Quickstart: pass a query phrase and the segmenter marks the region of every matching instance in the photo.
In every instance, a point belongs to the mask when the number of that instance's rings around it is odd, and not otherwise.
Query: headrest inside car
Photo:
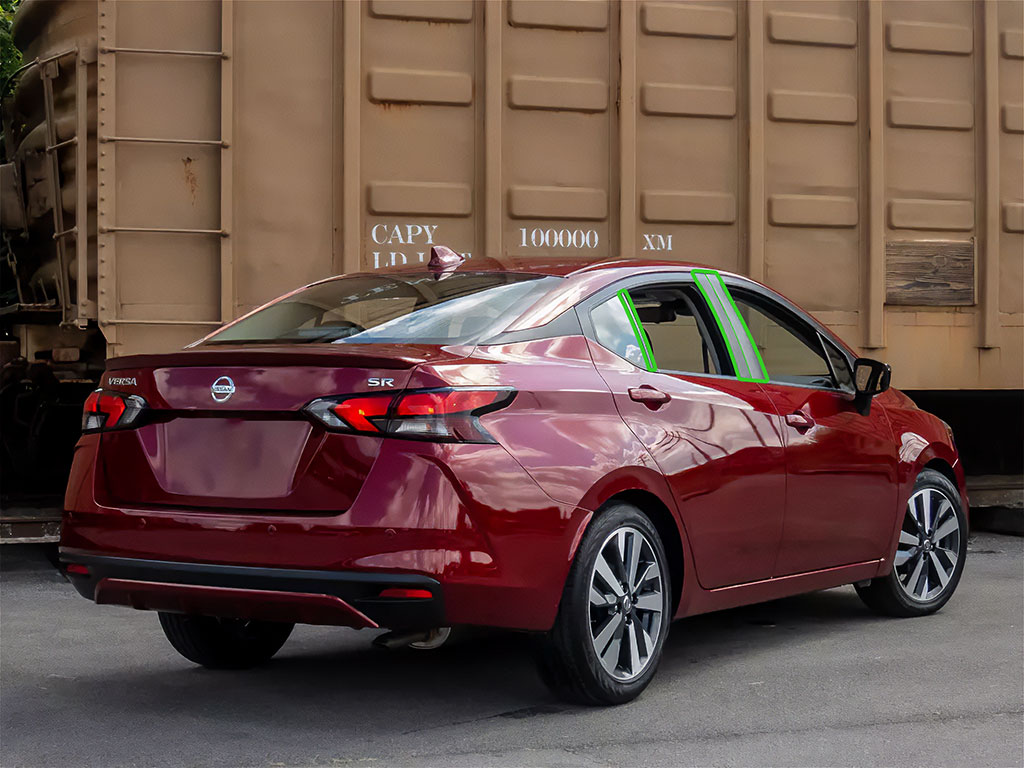
[[[661,303],[651,306],[637,306],[637,314],[641,322],[654,324],[671,322],[675,319],[676,313],[674,308],[669,303]]]

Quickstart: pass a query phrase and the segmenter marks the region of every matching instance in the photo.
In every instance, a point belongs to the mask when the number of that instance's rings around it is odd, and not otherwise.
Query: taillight
[[[507,388],[476,389],[456,388],[414,390],[396,395],[363,395],[317,399],[305,407],[306,411],[331,430],[447,442],[494,443],[494,439],[479,422],[480,415],[506,407],[515,396],[515,391]]]
[[[82,425],[83,432],[91,432],[136,426],[139,419],[147,407],[146,401],[138,395],[131,395],[98,389],[91,393],[85,402]]]
[[[389,424],[389,432],[395,435],[462,442],[495,442],[478,421],[480,415],[504,407],[511,402],[513,393],[508,390],[487,390],[449,389],[451,390],[409,392],[398,397]]]
[[[386,419],[391,400],[385,397],[372,395],[346,398],[328,398],[316,400],[306,406],[306,410],[329,427],[340,430],[373,433],[382,433],[386,431]]]

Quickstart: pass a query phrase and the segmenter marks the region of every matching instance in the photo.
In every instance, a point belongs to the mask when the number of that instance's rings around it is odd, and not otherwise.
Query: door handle
[[[798,410],[793,413],[786,415],[785,420],[788,425],[800,431],[805,431],[815,426],[815,421],[806,413],[802,410]]]
[[[659,407],[668,402],[672,398],[669,394],[649,385],[644,385],[634,388],[629,388],[628,393],[632,400],[643,403],[653,409]]]

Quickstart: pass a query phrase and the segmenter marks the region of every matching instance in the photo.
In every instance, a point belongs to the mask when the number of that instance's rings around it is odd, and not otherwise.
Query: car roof
[[[713,268],[708,265],[682,261],[660,259],[595,257],[579,256],[529,256],[514,255],[498,258],[483,256],[472,256],[455,269],[464,272],[499,271],[525,273],[565,277],[608,269],[634,269],[639,272],[652,268]],[[373,274],[422,272],[428,270],[425,262],[373,270]]]
[[[700,263],[660,259],[561,257],[535,258],[513,257],[503,262],[491,259],[469,262],[474,270],[502,270],[573,278],[573,282],[585,281],[591,290],[598,289],[605,284],[636,275],[672,271],[688,271],[692,269],[712,269],[726,278],[732,278],[763,290],[766,294],[807,319],[856,358],[858,352],[809,312],[781,293],[746,275]],[[582,294],[566,286],[564,300],[547,298],[535,307],[530,308],[510,328],[524,328],[548,320],[564,307],[577,302]]]
[[[707,266],[697,263],[660,259],[626,258],[555,257],[557,258],[513,258],[508,266],[517,271],[527,271],[542,274],[562,276],[572,276],[584,273],[615,269],[615,270],[634,269],[639,272],[652,268],[676,268],[687,269]]]

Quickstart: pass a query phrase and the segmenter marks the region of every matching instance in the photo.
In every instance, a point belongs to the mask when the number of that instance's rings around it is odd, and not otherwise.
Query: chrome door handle
[[[642,385],[642,386],[628,389],[628,394],[632,400],[643,403],[653,408],[665,404],[671,399],[670,395],[649,385]]]
[[[807,430],[815,426],[815,421],[807,414],[803,410],[798,410],[793,413],[786,415],[785,420],[788,425],[798,430],[803,431]]]

